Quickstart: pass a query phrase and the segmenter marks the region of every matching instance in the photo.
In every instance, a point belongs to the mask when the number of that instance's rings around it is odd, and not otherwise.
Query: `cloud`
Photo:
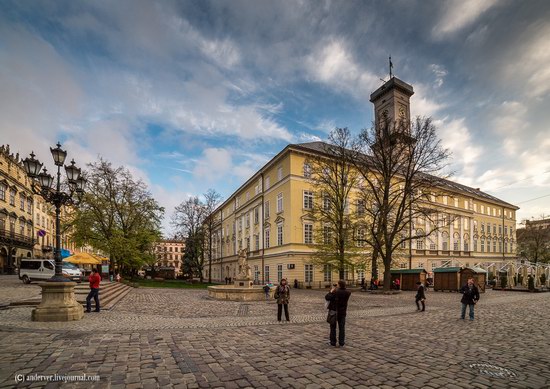
[[[428,97],[429,96],[434,94],[430,94],[430,88],[425,85],[421,83],[418,83],[413,86],[415,94],[411,98],[411,117],[421,116],[430,117],[434,117],[436,113],[445,107],[445,103],[440,101],[436,101]]]
[[[447,72],[444,66],[436,64],[432,64],[431,63],[430,68],[435,77],[435,87],[439,88],[443,85],[445,76],[447,75]]]
[[[465,28],[473,23],[484,13],[497,4],[497,0],[485,0],[481,1],[477,0],[451,0],[439,4],[444,4],[441,17],[432,30],[432,37],[437,40],[447,37]]]
[[[323,83],[337,90],[345,92],[355,96],[365,98],[380,85],[380,79],[367,69],[362,67],[354,58],[346,42],[342,39],[330,38],[317,47],[315,51],[306,58],[306,67],[310,76],[315,81]]]

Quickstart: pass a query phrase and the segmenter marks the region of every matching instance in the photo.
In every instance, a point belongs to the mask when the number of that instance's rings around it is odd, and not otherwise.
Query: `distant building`
[[[0,273],[14,274],[21,258],[32,257],[34,244],[33,237],[33,194],[30,181],[25,172],[22,161],[18,153],[14,155],[10,150],[9,145],[1,145],[0,150]]]
[[[185,242],[183,240],[175,239],[165,239],[167,240],[162,240],[156,243],[154,251],[156,261],[154,266],[162,268],[173,268],[176,276],[181,275],[183,271],[183,259],[185,246]]]
[[[527,229],[550,229],[550,218],[542,218],[544,219],[534,220],[526,220],[525,227]]]

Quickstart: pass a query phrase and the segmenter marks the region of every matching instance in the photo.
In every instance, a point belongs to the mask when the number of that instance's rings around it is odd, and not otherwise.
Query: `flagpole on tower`
[[[389,73],[390,79],[393,77],[392,72],[393,64],[391,58],[391,54],[389,57]]]

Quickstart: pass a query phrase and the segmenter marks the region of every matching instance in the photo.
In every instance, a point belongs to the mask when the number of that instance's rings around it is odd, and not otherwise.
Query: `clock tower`
[[[404,125],[406,133],[410,132],[409,126],[410,118],[410,98],[414,93],[412,86],[395,77],[393,77],[370,95],[370,101],[374,104],[375,118],[375,125],[379,128],[385,124],[387,119],[388,123],[395,122],[397,129]]]

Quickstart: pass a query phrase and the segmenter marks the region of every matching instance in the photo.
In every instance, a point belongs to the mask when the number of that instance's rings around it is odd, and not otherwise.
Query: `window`
[[[25,224],[24,222],[20,220],[19,225],[20,230],[19,231],[20,235],[24,236],[25,230]]]
[[[497,250],[497,241],[495,237],[493,240],[493,252],[496,252]]]
[[[247,212],[246,215],[245,219],[246,221],[246,228],[249,228],[250,226],[250,213]]]
[[[448,205],[448,196],[444,195],[443,197],[442,195],[442,200],[444,205]]]
[[[258,265],[254,265],[254,280],[256,284],[259,283],[259,273],[260,273],[258,269]]]
[[[277,282],[278,280],[279,284],[283,277],[283,266],[282,264],[278,264],[277,267]]]
[[[464,251],[467,252],[469,251],[469,236],[470,235],[466,234],[464,236]]]
[[[5,184],[0,184],[0,200],[4,200],[5,201],[6,196],[6,192],[7,188]]]
[[[259,222],[259,207],[256,207],[254,210],[254,224],[258,224]]]
[[[328,244],[327,245],[331,243],[331,239],[332,233],[331,228],[328,226],[324,226],[323,229],[323,240],[324,244]]]
[[[468,210],[469,208],[469,204],[468,200],[464,200],[464,209]]]
[[[357,232],[357,247],[364,247],[365,245],[365,229],[363,228],[359,228]]]
[[[240,201],[240,197],[236,197],[235,200],[235,207],[238,208],[239,206]]]
[[[497,232],[497,228],[496,224],[493,224],[493,234],[495,234],[496,236]]]
[[[250,196],[249,192],[246,192],[245,198],[247,203],[248,200],[249,202]]]
[[[453,250],[456,251],[460,251],[460,239],[458,235],[455,235],[453,242]]]
[[[280,192],[277,196],[277,213],[283,212],[283,194],[281,193]]]
[[[5,218],[1,216],[0,217],[0,231],[4,231],[5,229]]]
[[[499,229],[498,234],[501,235],[502,235],[502,225],[499,225]]]
[[[444,251],[448,251],[449,249],[449,237],[447,233],[445,232],[443,232],[442,237],[442,250]]]
[[[27,211],[28,213],[32,213],[32,202],[30,198],[28,198],[27,201]]]
[[[402,269],[406,269],[407,268],[407,264],[405,263],[400,263],[400,268]]]
[[[469,222],[468,218],[464,217],[462,219],[462,224],[464,225],[464,229],[467,230],[469,230]]]
[[[324,278],[324,282],[331,282],[332,280],[332,265],[328,264],[325,264],[323,267]]]
[[[267,191],[270,187],[270,176],[267,176],[265,179],[265,187]]]
[[[15,197],[16,193],[15,189],[11,189],[13,190],[10,190],[10,205],[15,206]]]
[[[424,250],[424,242],[423,238],[418,238],[416,241],[416,249],[419,250]]]
[[[250,237],[247,237],[246,240],[246,247],[247,251],[250,251]]]
[[[24,211],[25,209],[25,195],[22,193],[20,193],[20,209]]]
[[[499,239],[498,244],[499,242],[499,246],[498,251],[500,253],[502,253],[502,240]]]
[[[331,207],[331,200],[329,196],[325,194],[323,196],[323,210],[326,211],[330,211]]]
[[[282,245],[283,245],[283,226],[282,224],[278,224],[277,227],[277,242],[279,246]]]
[[[240,218],[238,220],[239,225],[238,223],[238,230],[239,232],[242,231],[243,225],[243,220],[244,219]]]
[[[270,268],[269,266],[265,266],[264,271],[265,282],[269,282],[270,280]]]
[[[283,176],[283,169],[282,167],[278,167],[277,172],[278,181],[282,180]]]
[[[484,205],[481,205],[480,208],[480,213],[483,214],[485,213],[485,210]]]
[[[264,232],[265,238],[265,243],[264,241],[265,248],[270,248],[270,230],[268,227]]]
[[[483,237],[481,240],[481,252],[484,252],[485,250],[485,241]]]
[[[311,210],[313,207],[313,192],[309,191],[304,191],[303,194],[303,208]]]
[[[311,165],[310,167],[309,163],[304,163],[303,168],[303,174],[305,178],[311,178]]]
[[[304,225],[304,243],[307,244],[312,244],[313,242],[313,225],[309,223],[305,224]]]
[[[270,202],[268,201],[266,201],[264,205],[265,219],[266,217],[266,219],[270,217]]]
[[[485,231],[485,225],[483,222],[481,225],[481,233],[484,233]]]
[[[357,200],[356,205],[357,210],[357,214],[360,218],[361,217],[365,215],[365,201],[363,200]]]
[[[429,249],[433,251],[437,250],[435,242],[430,238],[428,238],[429,240]]]
[[[311,264],[305,264],[305,281],[306,283],[310,283],[313,282],[313,265]]]
[[[454,205],[455,207],[459,207],[459,200],[458,198],[454,198]]]
[[[477,204],[474,203],[473,205],[474,211],[475,212],[477,213]]]
[[[505,236],[508,235],[508,226],[505,226],[504,229],[504,234]]]
[[[257,235],[254,235],[254,250],[256,251],[260,249],[260,243],[259,234],[255,234]]]

